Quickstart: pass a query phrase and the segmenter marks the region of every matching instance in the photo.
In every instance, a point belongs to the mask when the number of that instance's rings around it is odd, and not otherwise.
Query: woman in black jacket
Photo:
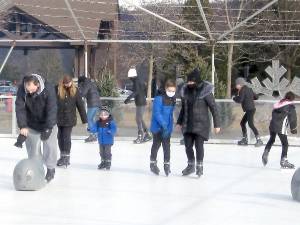
[[[85,109],[84,103],[78,90],[70,76],[64,76],[60,82],[57,88],[57,98],[58,110],[57,114],[58,136],[58,141],[61,155],[59,160],[57,162],[57,166],[65,166],[67,167],[70,163],[71,137],[72,128],[77,124],[76,107],[78,110],[83,124],[87,123],[87,117]]]
[[[280,164],[282,168],[287,168],[292,169],[296,166],[288,162],[287,158],[288,146],[289,146],[287,136],[287,129],[290,125],[290,130],[292,134],[297,134],[297,116],[295,108],[293,101],[296,98],[292,92],[287,92],[284,98],[274,105],[272,113],[272,117],[269,128],[270,132],[270,138],[266,146],[262,157],[262,161],[265,167],[268,161],[268,155],[272,146],[274,143],[277,135],[278,135],[282,144],[282,148],[281,159]]]
[[[200,75],[200,70],[196,69],[190,73],[187,78],[187,85],[183,87],[181,96],[182,100],[182,106],[179,117],[177,123],[182,130],[184,135],[184,139],[187,157],[188,159],[188,165],[182,172],[183,176],[185,176],[195,172],[195,159],[193,147],[195,144],[196,152],[196,158],[197,162],[196,169],[196,174],[200,177],[203,173],[204,144],[209,138],[210,126],[209,113],[209,109],[212,115],[216,134],[220,132],[220,120],[217,108],[213,94],[213,85],[206,81],[202,81]]]

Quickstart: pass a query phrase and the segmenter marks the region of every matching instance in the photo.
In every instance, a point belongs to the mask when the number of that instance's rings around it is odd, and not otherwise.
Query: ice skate
[[[263,146],[263,143],[259,136],[255,138],[257,139],[256,140],[255,147],[258,147]]]
[[[105,168],[106,170],[110,170],[111,166],[111,160],[106,160],[105,163]]]
[[[51,169],[47,168],[47,172],[45,178],[48,183],[53,179],[54,179],[55,171],[55,169]]]
[[[263,154],[262,157],[262,162],[264,166],[266,166],[268,162],[268,160],[269,150],[267,149],[265,149]]]
[[[295,165],[291,163],[286,159],[288,158],[282,158],[280,162],[281,168],[284,169],[294,169],[295,167]]]
[[[165,162],[164,165],[164,171],[166,176],[167,176],[171,173],[170,168],[170,163],[169,162]]]
[[[103,159],[99,165],[98,166],[99,171],[100,170],[105,169],[106,165],[106,164],[104,160]]]
[[[196,166],[196,175],[199,177],[203,175],[203,162],[198,162]]]
[[[146,131],[143,139],[143,142],[147,142],[151,140],[152,140],[152,136],[147,130],[147,133]]]
[[[89,143],[97,141],[97,137],[96,134],[90,134],[90,136],[89,137],[85,139],[85,143]]]
[[[132,142],[135,144],[140,144],[144,142],[142,135],[143,134],[139,134],[137,138],[138,139],[136,139]]]
[[[248,139],[245,137],[243,137],[239,142],[238,140],[238,145],[245,146],[249,145],[248,144]]]
[[[150,164],[150,168],[151,172],[152,172],[157,175],[159,175],[160,170],[159,169],[157,166],[157,161],[151,161]]]
[[[193,162],[188,162],[188,166],[182,171],[182,175],[185,176],[187,176],[195,172],[195,163]]]

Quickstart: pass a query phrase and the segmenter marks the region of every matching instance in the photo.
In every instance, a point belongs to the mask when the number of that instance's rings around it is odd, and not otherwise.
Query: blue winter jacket
[[[167,129],[170,136],[173,130],[173,113],[175,106],[176,101],[175,97],[169,98],[171,97],[166,96],[166,94],[162,94],[155,97],[154,99],[152,113],[151,127],[150,128],[151,132],[155,133],[162,132],[163,128]]]
[[[97,133],[98,137],[98,140],[99,144],[104,145],[113,145],[114,143],[114,137],[116,133],[117,129],[117,127],[115,121],[110,117],[107,123],[103,126],[99,120],[94,123],[91,129],[92,134],[93,133]]]

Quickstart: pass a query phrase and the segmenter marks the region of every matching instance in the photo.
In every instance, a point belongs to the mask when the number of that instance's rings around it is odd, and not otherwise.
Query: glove
[[[23,135],[20,134],[17,139],[17,142],[13,145],[19,148],[22,148],[23,147],[23,143],[24,143],[27,137]]]
[[[163,139],[166,139],[170,137],[170,135],[168,129],[164,128],[163,127],[162,134]]]
[[[130,103],[130,99],[126,99],[124,102],[124,104],[126,104]]]
[[[297,134],[297,129],[294,129],[292,130],[291,131],[292,134]]]
[[[41,134],[40,137],[42,141],[47,141],[45,140],[49,139],[50,136],[52,132],[52,129],[48,129],[44,130]]]

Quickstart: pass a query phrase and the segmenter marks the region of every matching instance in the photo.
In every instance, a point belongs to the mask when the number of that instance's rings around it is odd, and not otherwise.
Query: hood
[[[37,92],[38,96],[45,88],[45,82],[41,75],[35,74],[30,74],[33,76],[37,78],[39,82],[40,86]],[[28,93],[25,87],[25,83],[24,85],[24,89],[26,94]]]
[[[292,101],[284,100],[285,101],[280,101],[276,103],[273,105],[273,109],[278,109],[288,105],[290,105],[294,103]]]

